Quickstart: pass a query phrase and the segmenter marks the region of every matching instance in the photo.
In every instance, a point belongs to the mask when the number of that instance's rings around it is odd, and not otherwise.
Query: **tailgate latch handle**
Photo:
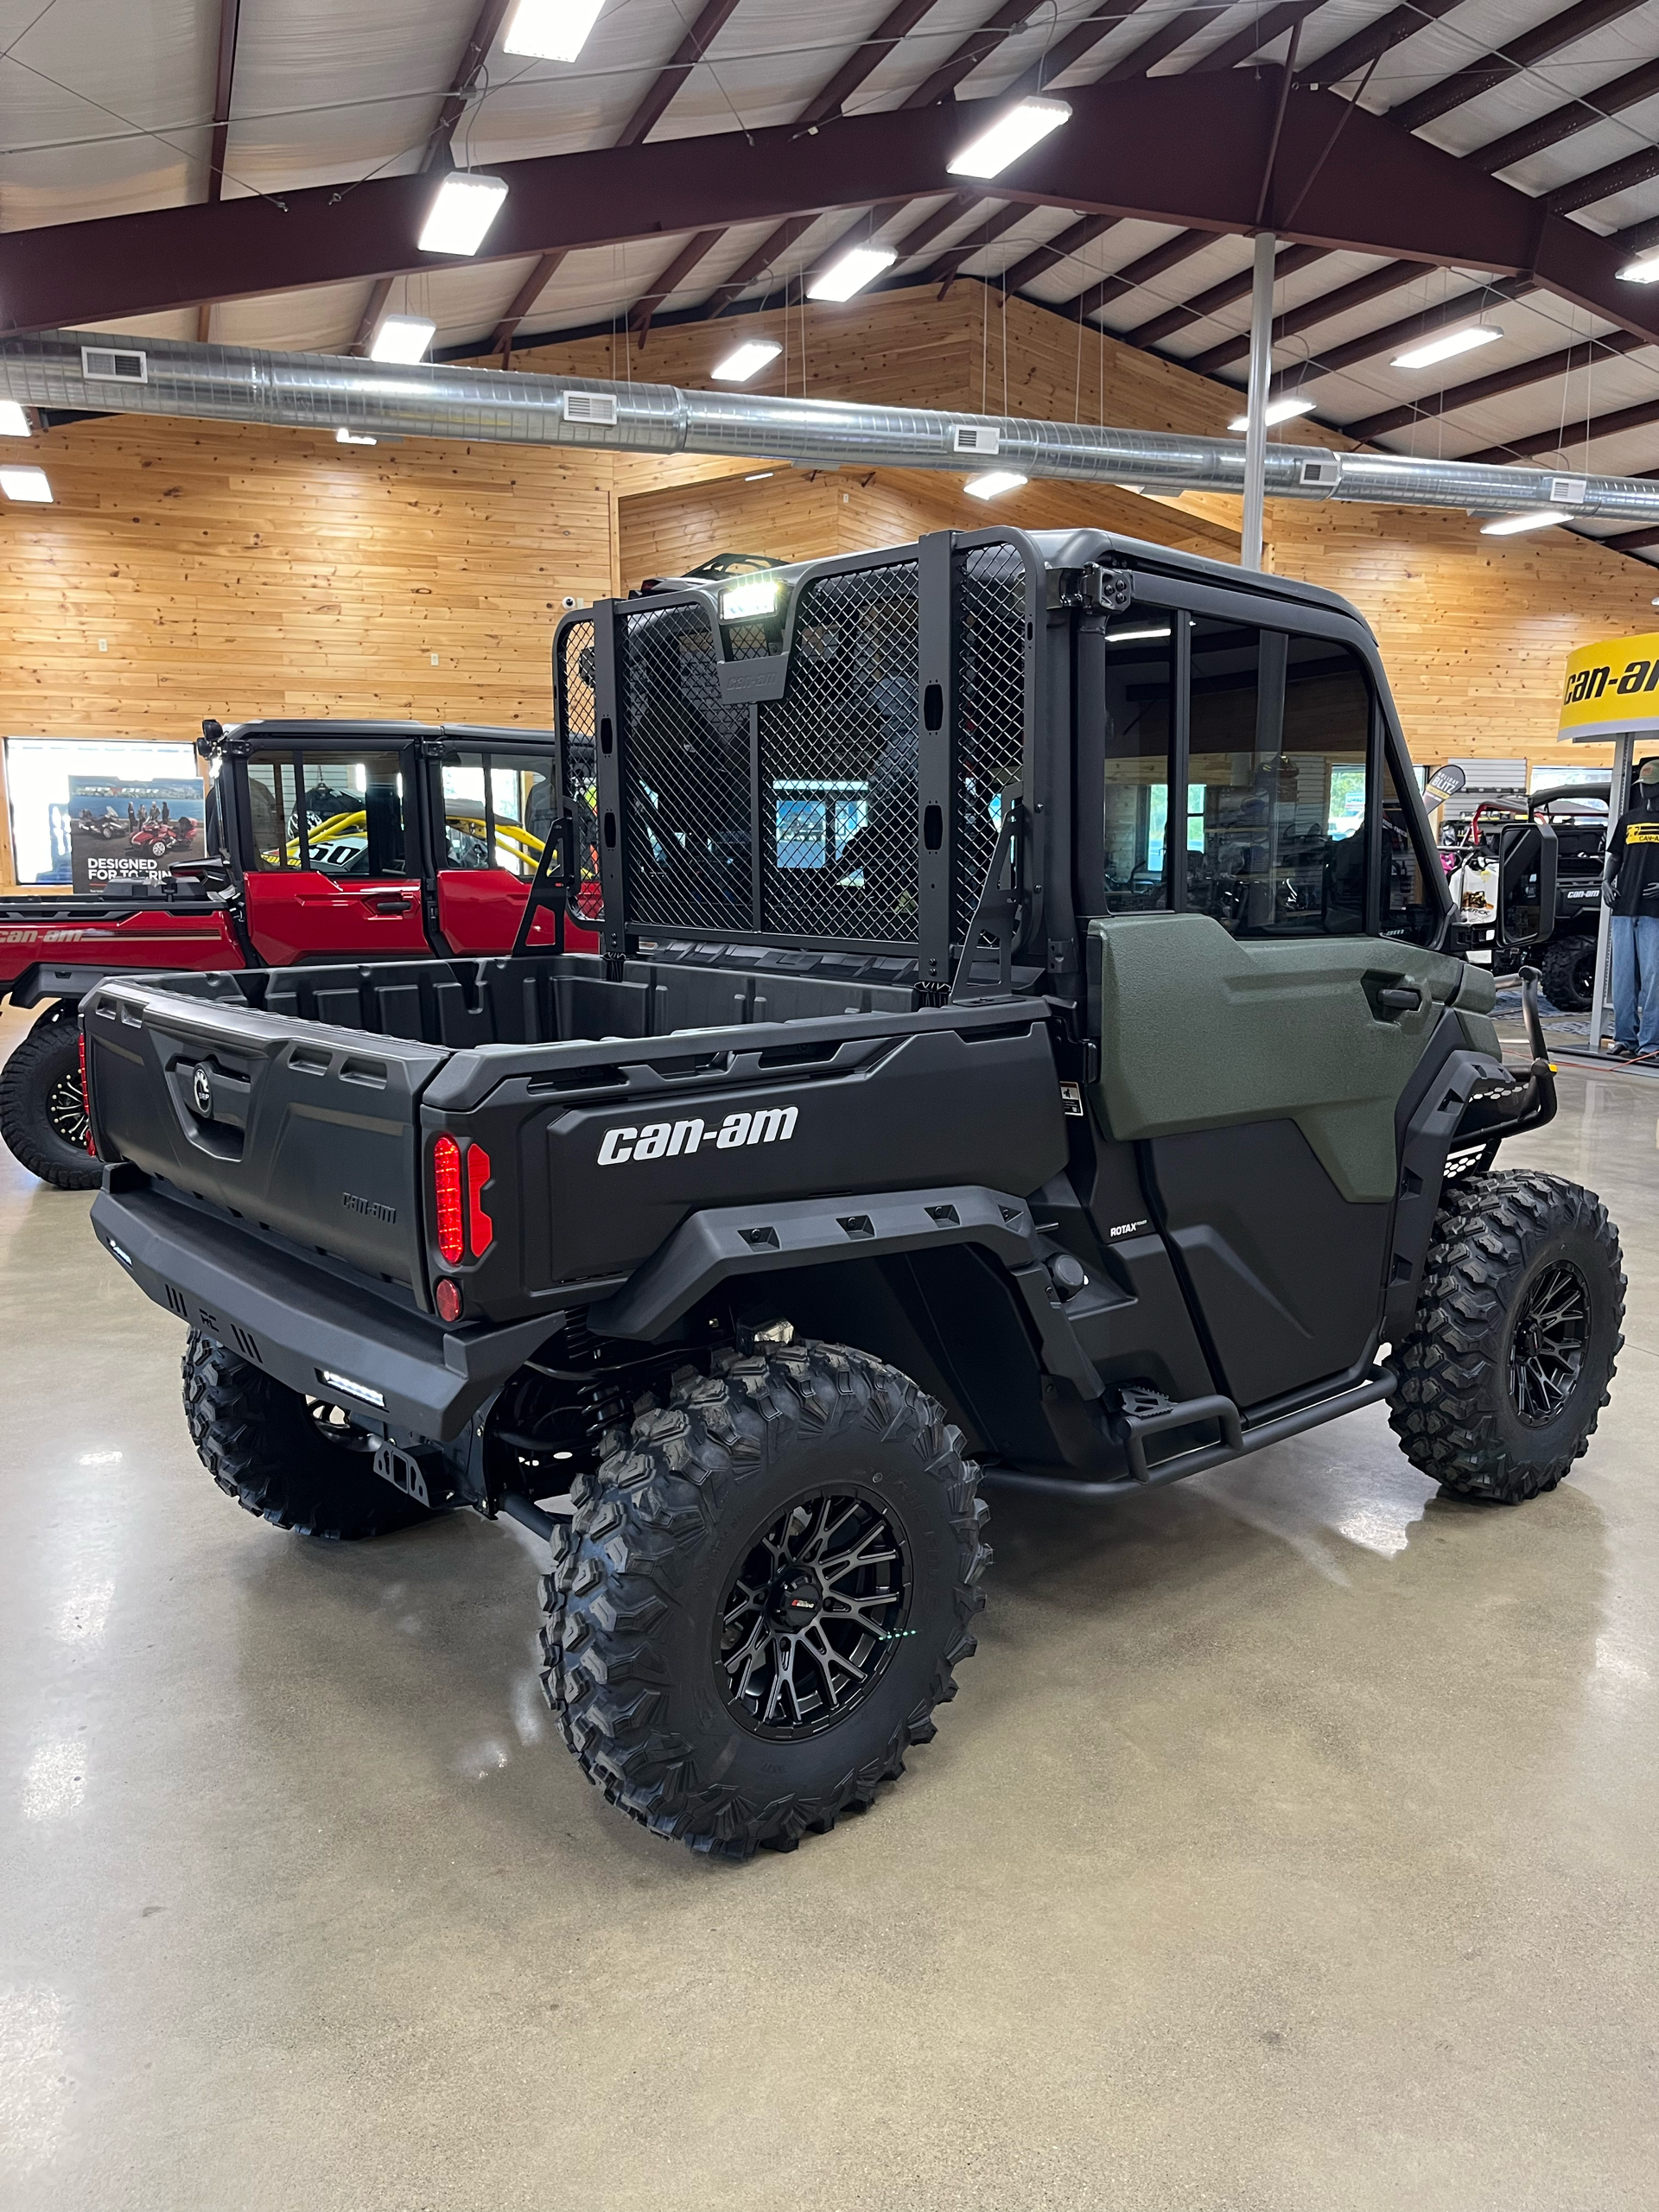
[[[1382,988],[1376,993],[1377,1005],[1390,1014],[1416,1011],[1423,1004],[1423,993],[1415,983]]]

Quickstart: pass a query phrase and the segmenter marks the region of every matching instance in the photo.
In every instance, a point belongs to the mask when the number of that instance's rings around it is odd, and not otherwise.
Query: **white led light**
[[[897,255],[891,250],[861,245],[847,251],[812,279],[808,287],[808,297],[815,300],[843,301],[849,298],[893,264]]]
[[[1270,426],[1312,411],[1315,403],[1310,398],[1299,396],[1285,396],[1269,402],[1264,410],[1264,425]],[[1249,415],[1242,415],[1230,420],[1227,426],[1235,434],[1248,431]]]
[[[27,437],[31,435],[30,427],[22,406],[13,400],[0,401],[0,435]]]
[[[327,1385],[346,1395],[383,1408],[385,1404],[385,1395],[368,1385],[330,1370],[319,1370],[321,1380]]]
[[[779,343],[768,340],[752,340],[741,344],[714,367],[710,373],[715,380],[739,383],[747,381],[779,356],[782,349]]]
[[[750,473],[745,476],[744,480],[749,482],[771,480],[776,472],[770,470]]]
[[[721,620],[728,622],[750,620],[775,612],[780,581],[773,576],[761,575],[731,586],[721,593],[720,603]]]
[[[1507,536],[1558,524],[1570,518],[1567,511],[1555,508],[1544,508],[1500,518],[1482,525],[1482,535]]]
[[[1166,639],[1172,635],[1171,626],[1166,626],[1111,631],[1107,632],[1107,642],[1111,643]]]
[[[408,364],[421,361],[435,332],[435,323],[428,318],[401,315],[386,315],[377,329],[370,348],[369,358],[378,361]]]
[[[1501,339],[1503,334],[1499,327],[1477,324],[1452,331],[1394,357],[1390,365],[1396,369],[1413,369],[1429,366]]]
[[[448,174],[433,200],[417,243],[420,251],[465,257],[475,254],[507,197],[507,184],[499,176],[457,170]]]
[[[1659,283],[1659,249],[1652,249],[1618,270],[1617,275],[1621,281],[1641,284]]]
[[[502,41],[505,53],[549,60],[575,61],[579,56],[604,5],[604,0],[518,0]]]
[[[16,502],[46,504],[53,504],[53,495],[48,480],[43,470],[30,467],[0,467],[0,489],[7,499]]]
[[[1021,100],[1006,111],[957,152],[947,165],[950,174],[982,178],[994,177],[1071,118],[1071,109],[1065,100],[1034,96]]]
[[[1023,474],[1009,470],[993,470],[982,473],[966,480],[963,488],[968,494],[980,499],[988,500],[1007,492],[1025,486],[1028,480]]]
[[[344,427],[340,427],[335,433],[336,442],[341,444],[373,447],[378,443],[377,438],[371,435],[356,433]]]

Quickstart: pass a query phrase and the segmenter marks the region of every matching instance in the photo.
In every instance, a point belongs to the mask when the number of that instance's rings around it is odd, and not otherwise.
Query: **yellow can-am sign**
[[[1604,734],[1610,740],[1620,732],[1659,731],[1659,632],[1600,641],[1580,649],[1570,658],[1567,666],[1560,724],[1560,736],[1570,739]]]

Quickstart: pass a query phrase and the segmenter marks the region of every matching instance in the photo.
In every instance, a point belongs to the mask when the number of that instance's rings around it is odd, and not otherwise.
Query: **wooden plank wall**
[[[958,478],[921,471],[806,473],[778,467],[765,483],[742,483],[770,459],[671,459],[421,442],[351,448],[309,434],[127,416],[63,426],[32,442],[57,497],[51,508],[0,504],[0,593],[8,650],[0,671],[0,733],[190,738],[203,717],[334,714],[544,723],[550,637],[566,593],[585,600],[734,547],[791,558],[903,540],[924,528],[982,526],[992,515],[1029,528],[1088,522],[1236,560],[1236,503],[1193,495],[1172,503],[1103,486],[1038,484],[988,510],[963,496]],[[1652,626],[1650,569],[1567,536],[1491,541],[1465,516],[1274,502],[1268,508],[1269,566],[1330,585],[1356,601],[1378,629],[1415,752],[1578,760],[1553,743],[1560,664],[1580,642]],[[1181,371],[1014,299],[1003,312],[974,284],[820,307],[790,316],[789,352],[752,389],[978,409],[1012,411],[1211,432],[1224,429],[1237,395]],[[522,368],[703,385],[742,321],[656,332],[645,356],[601,338],[515,356]]]

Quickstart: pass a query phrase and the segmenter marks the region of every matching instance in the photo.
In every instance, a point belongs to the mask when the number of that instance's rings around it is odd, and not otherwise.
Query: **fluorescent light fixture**
[[[769,340],[752,340],[741,344],[716,365],[710,372],[715,380],[739,383],[747,381],[779,356],[782,349],[779,342]]]
[[[1509,536],[1560,524],[1570,518],[1568,511],[1556,508],[1544,508],[1499,518],[1482,525],[1482,535]]]
[[[1106,633],[1108,643],[1113,643],[1167,639],[1172,634],[1171,626],[1165,626],[1111,631]]]
[[[518,0],[502,42],[505,53],[554,60],[575,61],[579,56],[603,7],[604,0]]]
[[[1650,249],[1646,252],[1618,269],[1617,274],[1619,280],[1639,284],[1659,283],[1659,249]]]
[[[1007,110],[956,154],[947,165],[950,174],[981,178],[993,178],[1071,117],[1071,109],[1067,102],[1054,98],[1032,97],[1022,99]]]
[[[811,280],[808,287],[807,297],[817,300],[843,301],[852,296],[893,264],[897,256],[893,250],[862,245],[848,250]]]
[[[776,472],[770,470],[758,472],[753,472],[746,475],[744,480],[750,482],[763,480],[769,480]]]
[[[1498,340],[1504,334],[1499,327],[1489,325],[1467,326],[1439,337],[1394,357],[1390,365],[1396,369],[1414,369],[1429,366]]]
[[[966,480],[963,488],[968,494],[980,499],[988,500],[1007,492],[1024,486],[1028,480],[1025,475],[1010,470],[993,470],[981,473]]]
[[[336,442],[342,444],[372,447],[378,443],[376,437],[371,435],[356,433],[345,427],[340,427],[335,431]]]
[[[433,200],[417,243],[420,251],[463,257],[475,254],[507,197],[507,184],[499,176],[455,169],[446,176]]]
[[[403,315],[390,315],[384,317],[375,333],[368,355],[376,361],[410,364],[422,360],[435,332],[435,322],[428,318]]]
[[[1310,398],[1299,396],[1285,396],[1268,402],[1264,412],[1264,423],[1269,427],[1313,410],[1315,403]],[[1249,416],[1244,414],[1231,419],[1227,426],[1234,433],[1247,432],[1249,426]]]
[[[0,401],[0,435],[28,437],[31,435],[30,426],[22,406],[13,400]]]
[[[31,467],[0,467],[0,491],[10,502],[53,504],[53,495],[48,480],[43,470]]]
[[[721,591],[720,603],[721,620],[729,622],[756,619],[775,612],[779,588],[779,580],[774,576],[763,575],[747,579]]]

